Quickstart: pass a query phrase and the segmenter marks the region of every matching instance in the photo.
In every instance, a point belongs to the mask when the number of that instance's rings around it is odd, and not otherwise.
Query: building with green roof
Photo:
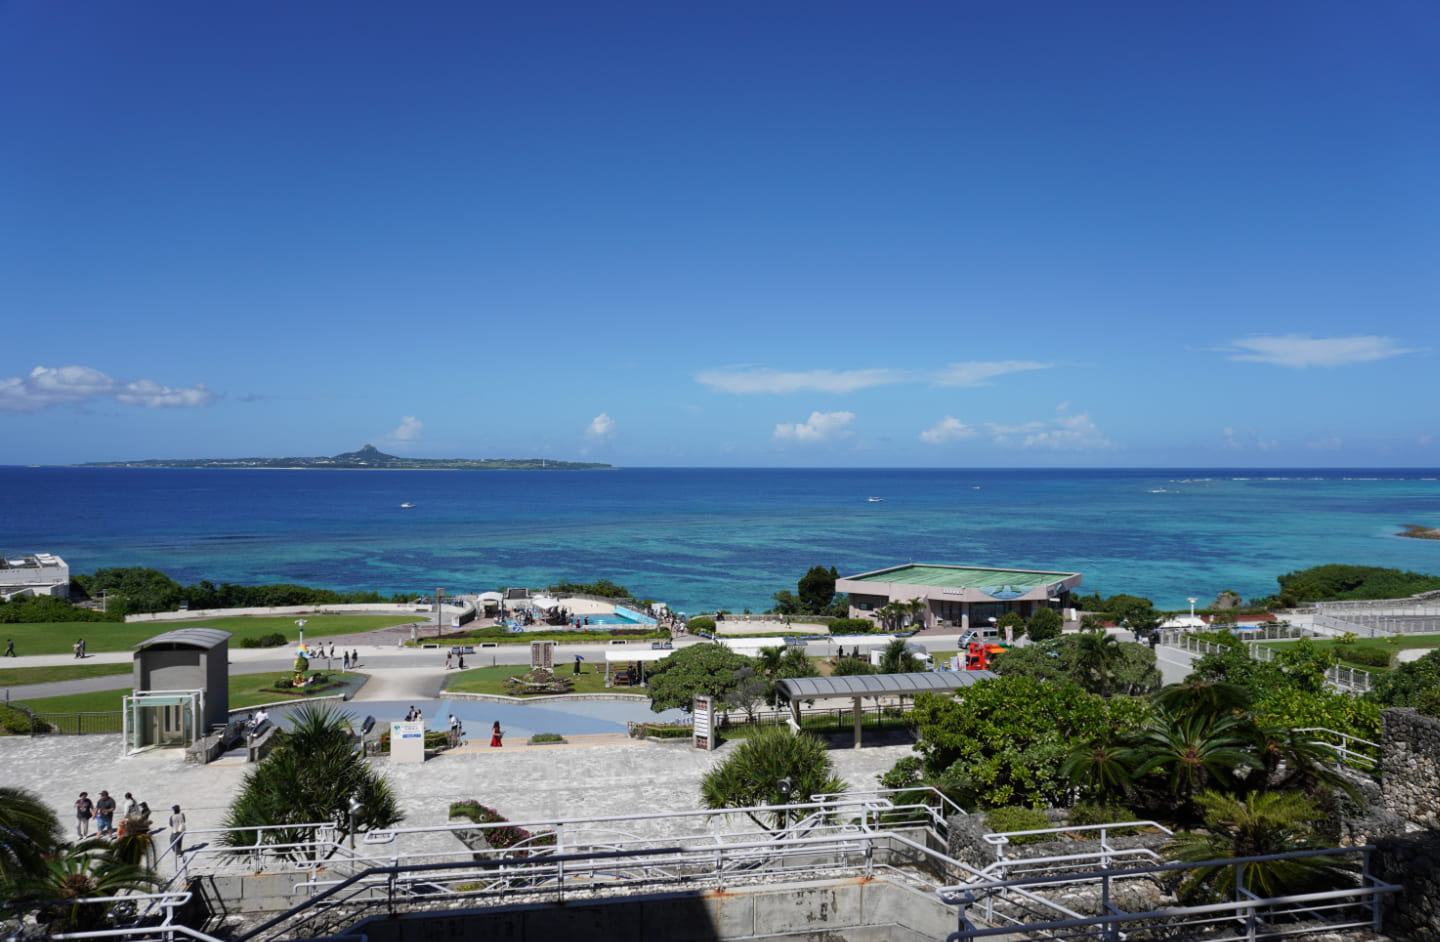
[[[849,594],[851,617],[874,619],[875,611],[892,601],[922,600],[927,604],[923,613],[924,627],[959,627],[982,626],[1008,612],[1014,612],[1026,618],[1043,606],[1059,610],[1069,607],[1070,593],[1083,581],[1080,573],[1071,573],[912,563],[837,579],[835,591]]]

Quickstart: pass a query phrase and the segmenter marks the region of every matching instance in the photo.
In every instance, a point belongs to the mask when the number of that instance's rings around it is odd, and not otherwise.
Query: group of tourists
[[[74,803],[77,837],[82,840],[91,837],[93,820],[93,837],[112,840],[151,833],[153,825],[151,810],[147,802],[136,800],[131,792],[124,793],[123,802],[117,803],[107,790],[100,790],[98,800],[91,801],[87,792],[82,791]],[[183,838],[186,828],[186,818],[179,805],[174,804],[169,819],[170,847],[177,854],[181,851]]]

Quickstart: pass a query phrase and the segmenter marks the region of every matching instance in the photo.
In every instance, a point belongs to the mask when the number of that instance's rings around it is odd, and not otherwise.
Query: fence
[[[1354,609],[1333,610],[1322,607],[1314,617],[1314,625],[1334,631],[1370,638],[1385,636],[1440,633],[1440,616],[1398,613],[1393,611]],[[1321,603],[1325,605],[1354,604],[1361,603]],[[1432,610],[1437,607],[1432,604],[1425,607]]]
[[[58,734],[73,735],[123,733],[123,711],[104,711],[69,713],[36,713],[18,704],[10,704],[15,711],[29,719],[30,729],[21,735]]]
[[[1338,665],[1325,670],[1325,678],[1332,686],[1345,693],[1364,693],[1373,689],[1373,676],[1369,671]],[[1215,643],[1180,631],[1162,632],[1162,643],[1199,656],[1211,654],[1222,654],[1232,650],[1231,646]],[[1275,650],[1258,643],[1258,639],[1251,639],[1242,647],[1249,656],[1264,663],[1272,662],[1276,655]]]

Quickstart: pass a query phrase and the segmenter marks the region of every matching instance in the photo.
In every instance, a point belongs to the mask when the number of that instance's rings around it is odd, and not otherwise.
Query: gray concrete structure
[[[33,596],[53,596],[68,599],[70,578],[68,566],[62,558],[49,553],[38,553],[28,556],[0,558],[0,598],[28,595]]]
[[[137,694],[155,691],[203,691],[202,729],[206,731],[229,722],[228,691],[228,640],[232,635],[227,631],[205,628],[183,628],[159,634],[139,644],[133,658],[133,688]]]

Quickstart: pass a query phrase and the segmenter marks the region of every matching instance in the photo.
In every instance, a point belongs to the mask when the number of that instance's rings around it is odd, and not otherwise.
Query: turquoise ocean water
[[[341,590],[372,589],[382,592],[481,591],[503,586],[608,578],[683,611],[765,609],[773,592],[794,584],[812,564],[835,565],[844,575],[912,561],[1083,572],[1084,591],[1131,592],[1178,610],[1192,594],[1207,601],[1224,588],[1252,597],[1274,592],[1276,575],[1316,563],[1341,562],[1440,572],[1440,542],[1398,538],[1402,524],[1440,525],[1440,471],[1122,470],[627,469],[610,472],[473,472],[190,471],[0,467],[0,553],[54,552],[78,572],[131,564],[159,568],[182,582],[292,582]]]

